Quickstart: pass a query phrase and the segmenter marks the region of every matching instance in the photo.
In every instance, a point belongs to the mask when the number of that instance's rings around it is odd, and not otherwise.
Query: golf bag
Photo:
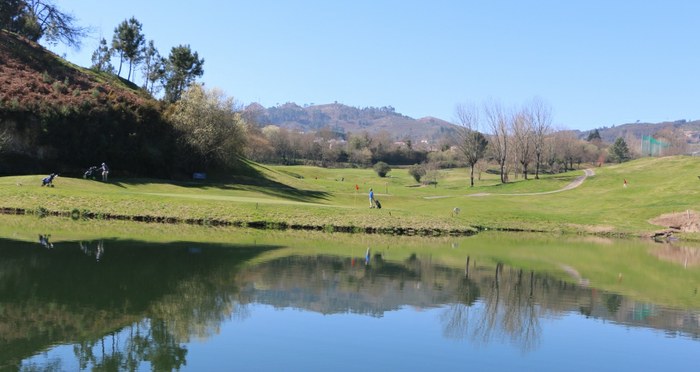
[[[91,179],[95,180],[100,175],[101,169],[101,168],[96,166],[92,166],[86,170],[83,177],[85,179]]]

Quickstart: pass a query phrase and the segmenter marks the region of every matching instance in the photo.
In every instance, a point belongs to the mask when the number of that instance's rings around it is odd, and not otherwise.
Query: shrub
[[[57,81],[52,84],[53,89],[56,93],[60,93],[63,94],[67,92],[67,87],[63,82]]]
[[[42,81],[45,83],[50,84],[53,82],[53,78],[49,75],[47,71],[43,71],[42,76]]]
[[[381,161],[375,164],[373,168],[375,172],[380,176],[378,177],[386,177],[387,173],[389,173],[391,170],[390,166],[386,163]]]
[[[415,165],[410,166],[408,172],[415,180],[416,182],[420,182],[422,177],[425,176],[426,172],[425,167],[421,165],[417,164],[413,164]]]

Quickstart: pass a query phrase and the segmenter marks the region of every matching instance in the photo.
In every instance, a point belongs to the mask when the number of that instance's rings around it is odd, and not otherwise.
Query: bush
[[[416,182],[420,182],[422,177],[425,176],[426,172],[425,167],[421,165],[417,164],[413,164],[415,165],[410,166],[408,172],[415,180]]]
[[[390,166],[386,163],[381,161],[375,164],[373,168],[375,172],[380,176],[378,177],[385,177],[391,170]]]

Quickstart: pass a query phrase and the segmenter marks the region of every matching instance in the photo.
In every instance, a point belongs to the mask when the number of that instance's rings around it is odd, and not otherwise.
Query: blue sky
[[[86,68],[101,36],[110,41],[117,24],[134,15],[142,24],[146,40],[153,40],[162,55],[167,56],[171,47],[186,43],[205,60],[203,82],[210,87],[218,87],[244,105],[257,101],[267,107],[288,102],[303,104],[343,103],[352,106],[393,106],[397,112],[416,118],[431,116],[454,122],[456,104],[494,100],[514,109],[539,96],[553,108],[553,123],[559,128],[584,130],[639,121],[646,122],[700,118],[700,29],[697,25],[700,2],[688,0],[604,1],[544,1],[512,0],[472,1],[326,0],[184,1],[142,0],[98,1],[90,0],[56,0],[58,7],[76,16],[80,25],[93,27],[92,36],[85,40],[80,51],[60,46],[51,49],[75,63]]]

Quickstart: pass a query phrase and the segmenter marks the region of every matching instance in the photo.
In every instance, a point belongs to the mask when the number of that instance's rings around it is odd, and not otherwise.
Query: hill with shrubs
[[[132,83],[109,73],[101,73],[71,64],[33,41],[4,30],[0,31],[0,131],[0,174],[15,174],[45,172],[57,172],[76,173],[92,165],[107,161],[136,174],[157,174],[161,176],[173,171],[168,165],[176,150],[172,128],[161,118],[162,104]]]

